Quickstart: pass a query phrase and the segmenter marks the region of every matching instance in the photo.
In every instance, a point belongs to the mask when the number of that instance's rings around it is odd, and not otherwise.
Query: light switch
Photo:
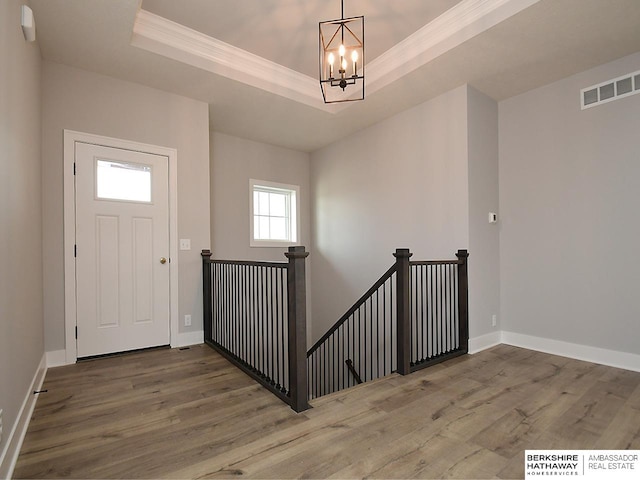
[[[190,239],[180,239],[180,250],[191,250],[191,246]]]

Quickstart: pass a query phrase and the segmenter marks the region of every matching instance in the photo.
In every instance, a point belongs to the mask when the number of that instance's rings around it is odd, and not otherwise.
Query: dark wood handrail
[[[254,261],[232,260],[223,260],[207,258],[202,258],[206,263],[213,264],[237,265],[248,266],[254,266],[267,267],[287,269],[288,263],[286,262],[274,262]]]
[[[463,262],[463,260],[430,260],[428,261],[410,261],[409,264],[412,265],[461,265]]]
[[[365,303],[367,299],[385,283],[396,271],[396,263],[388,269],[372,287],[365,292],[362,296],[332,327],[311,347],[307,353],[307,357],[309,357],[318,349],[320,345],[336,331],[353,313]]]

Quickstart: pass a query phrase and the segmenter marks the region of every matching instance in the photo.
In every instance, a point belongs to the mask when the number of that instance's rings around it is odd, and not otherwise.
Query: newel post
[[[468,294],[468,257],[469,255],[467,250],[458,250],[456,256],[458,259],[458,307],[460,327],[459,331],[460,337],[460,349],[466,353],[468,352],[469,330]]]
[[[210,258],[212,254],[210,250],[202,250],[201,254],[202,258],[203,284],[203,322],[204,338],[205,342],[212,342],[212,279]]]
[[[289,378],[291,406],[296,412],[304,411],[309,408],[307,386],[306,303],[305,259],[309,254],[303,246],[292,246],[285,255],[288,259],[287,283],[288,287],[288,340],[289,362]]]
[[[412,255],[408,249],[396,249],[394,255],[396,258],[396,280],[397,302],[397,372],[402,375],[406,375],[410,373],[411,336],[410,325],[410,302],[409,297],[410,289],[409,266],[409,260]]]

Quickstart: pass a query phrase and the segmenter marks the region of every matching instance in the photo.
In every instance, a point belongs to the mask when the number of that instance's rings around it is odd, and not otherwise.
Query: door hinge
[[[73,166],[73,174],[75,177],[76,173],[76,164],[74,161]]]
[[[77,244],[74,244],[74,257],[77,257]]]
[[[76,325],[75,330],[75,338],[77,341],[78,337],[78,328]]]

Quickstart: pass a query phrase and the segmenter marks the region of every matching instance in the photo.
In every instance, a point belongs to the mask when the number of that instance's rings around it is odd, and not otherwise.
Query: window
[[[299,186],[280,184],[257,180],[250,180],[251,208],[250,246],[282,246],[298,242],[298,214],[298,210]]]
[[[151,203],[151,166],[147,165],[103,159],[96,159],[96,198],[99,199],[129,201]]]

